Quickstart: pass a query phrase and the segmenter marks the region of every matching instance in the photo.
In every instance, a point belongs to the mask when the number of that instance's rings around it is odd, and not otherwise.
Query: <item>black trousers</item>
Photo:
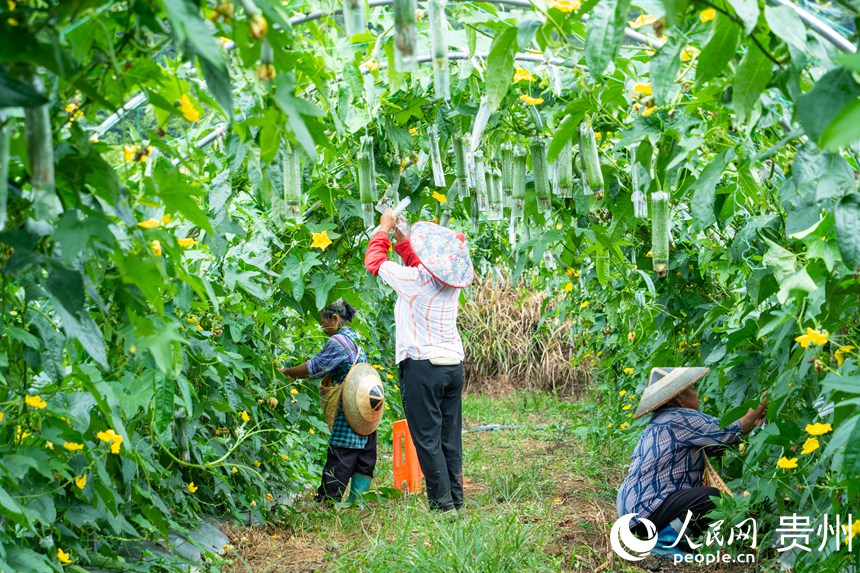
[[[374,432],[368,436],[367,445],[362,449],[347,448],[338,446],[328,446],[326,461],[324,466],[321,484],[318,489],[316,499],[322,501],[340,502],[346,489],[348,483],[353,473],[360,473],[372,477],[374,472],[377,459],[377,434]]]
[[[704,516],[715,507],[710,497],[719,497],[720,493],[718,489],[711,487],[700,487],[680,490],[670,494],[647,519],[655,525],[658,532],[662,530],[677,518],[684,522],[689,511],[693,513],[685,535],[689,535],[692,540],[698,537],[708,528],[709,522]],[[647,532],[642,523],[638,523],[631,531],[641,537],[647,536]]]
[[[431,509],[445,511],[463,507],[462,466],[462,404],[463,370],[462,364],[450,366],[434,366],[427,360],[406,359],[399,364],[401,394],[406,417],[421,469],[425,477],[429,505]]]

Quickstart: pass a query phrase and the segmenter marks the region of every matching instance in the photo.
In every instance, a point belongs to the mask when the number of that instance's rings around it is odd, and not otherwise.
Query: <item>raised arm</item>
[[[365,266],[372,275],[377,276],[380,268],[384,262],[388,261],[388,254],[391,244],[388,234],[395,227],[396,223],[395,219],[392,215],[392,209],[387,209],[380,219],[379,231],[372,236],[369,242],[365,258]]]

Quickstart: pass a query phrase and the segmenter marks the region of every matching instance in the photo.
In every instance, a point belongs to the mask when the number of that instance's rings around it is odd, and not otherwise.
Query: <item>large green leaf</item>
[[[860,141],[860,100],[856,100],[850,103],[835,117],[822,134],[820,139],[820,143],[824,148],[835,150],[852,144]]]
[[[486,76],[486,93],[488,100],[488,105],[491,112],[496,111],[508,90],[514,73],[514,56],[516,51],[518,30],[516,27],[510,27],[496,34],[491,45],[488,57]]]
[[[298,142],[302,147],[312,163],[316,162],[316,144],[306,124],[303,116],[320,116],[324,113],[314,105],[295,96],[295,75],[290,73],[278,75],[276,81],[275,101],[287,117],[289,126]]]
[[[844,197],[837,205],[834,213],[837,233],[837,240],[842,257],[847,266],[855,271],[860,269],[860,193],[856,192]]]
[[[586,24],[586,58],[589,74],[598,80],[617,54],[624,36],[624,29],[626,25],[629,0],[602,0],[595,5]]]
[[[175,393],[173,380],[168,376],[159,376],[155,378],[154,403],[154,425],[157,433],[162,441],[170,440],[171,432],[171,423],[174,417],[174,407]]]
[[[171,162],[163,158],[159,158],[154,167],[152,180],[155,184],[155,191],[162,200],[167,210],[181,214],[197,226],[211,233],[212,232],[210,220],[198,204],[198,197],[204,193],[204,189],[190,185]]]
[[[212,92],[222,111],[227,119],[233,120],[233,92],[229,74],[226,67],[217,65],[205,58],[199,58],[199,64],[208,88]]]
[[[664,105],[666,102],[681,65],[680,53],[684,43],[677,35],[672,35],[652,58],[650,68],[650,77],[653,92],[657,105]]]
[[[750,34],[756,26],[760,13],[760,11],[757,0],[728,0],[728,3],[733,7],[735,11],[744,23],[744,30],[746,34]]]
[[[715,211],[716,197],[715,190],[722,177],[727,165],[736,158],[736,149],[732,147],[724,150],[718,154],[710,164],[701,172],[694,185],[694,192],[691,205],[691,210],[694,221],[693,229],[700,230],[707,228],[716,221]]]
[[[732,103],[739,123],[744,123],[748,115],[758,101],[761,94],[768,85],[773,74],[773,63],[755,43],[749,42],[747,51],[739,66],[734,79]]]
[[[769,5],[765,7],[765,18],[769,26],[774,33],[778,37],[791,46],[801,52],[805,52],[807,47],[806,34],[806,29],[804,24],[795,10],[787,6],[771,6]]]
[[[696,68],[696,82],[698,86],[719,75],[733,59],[736,54],[741,31],[738,25],[734,23],[730,17],[718,12],[715,18],[711,35],[699,56]]]
[[[194,52],[217,68],[225,69],[225,65],[221,47],[201,16],[201,12],[196,3],[191,0],[159,0],[166,12],[177,41],[181,45],[187,41],[193,48]]]
[[[341,280],[336,274],[329,271],[318,271],[312,277],[308,286],[314,292],[317,310],[324,308],[328,302],[329,291]]]
[[[84,295],[83,280],[79,272],[68,269],[58,263],[53,263],[46,285],[47,289],[56,311],[60,317],[63,328],[69,338],[73,338],[79,341],[84,348],[100,366],[107,369],[107,358],[104,340],[102,333],[84,306],[85,299]]]
[[[848,105],[854,105],[860,95],[860,85],[852,76],[852,72],[842,68],[831,71],[824,75],[809,92],[797,98],[796,103],[796,117],[808,135],[817,142],[821,140],[825,131]],[[852,126],[855,134],[858,127]]]

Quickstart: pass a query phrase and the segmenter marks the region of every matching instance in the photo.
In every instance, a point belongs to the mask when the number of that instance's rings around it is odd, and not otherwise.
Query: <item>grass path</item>
[[[467,518],[453,523],[427,511],[425,495],[391,496],[391,444],[380,444],[380,459],[374,486],[383,488],[382,495],[362,508],[322,511],[310,499],[302,500],[275,528],[234,530],[236,558],[222,570],[229,573],[338,572],[440,572],[485,573],[563,571],[641,571],[616,560],[609,562],[608,530],[615,518],[614,494],[626,471],[629,453],[606,438],[594,404],[583,402],[569,403],[541,393],[495,399],[468,395],[464,401],[464,428],[488,424],[550,425],[548,429],[524,429],[466,433],[464,437],[464,471],[466,479]]]

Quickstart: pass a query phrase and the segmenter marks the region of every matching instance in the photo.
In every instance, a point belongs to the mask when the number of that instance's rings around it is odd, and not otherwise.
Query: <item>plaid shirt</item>
[[[358,353],[358,362],[368,362],[365,351],[358,344],[358,334],[350,328],[344,326],[334,335],[330,337],[322,351],[308,360],[307,365],[308,371],[311,378],[323,378],[327,373],[332,373],[332,383],[339,384],[343,382],[356,359]],[[367,444],[368,437],[360,435],[351,428],[346,419],[341,406],[336,417],[332,430],[329,445],[334,446],[355,449],[363,449]]]
[[[704,447],[739,443],[742,432],[740,424],[737,420],[722,430],[719,426],[720,420],[695,410],[686,408],[668,407],[657,411],[645,429],[635,449],[629,474],[619,489],[617,509],[620,516],[631,513],[647,518],[656,510],[669,494],[684,489],[701,487],[704,468]],[[639,519],[633,518],[632,523],[637,523]]]

